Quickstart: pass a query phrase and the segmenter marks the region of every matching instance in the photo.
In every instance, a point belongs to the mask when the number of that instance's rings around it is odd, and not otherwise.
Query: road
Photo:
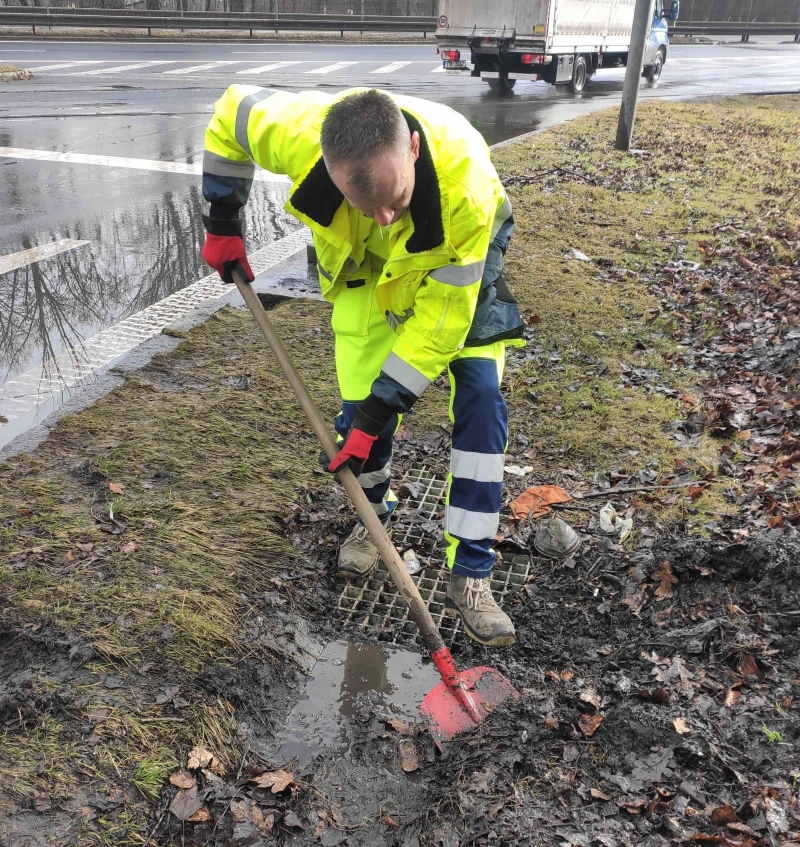
[[[436,100],[459,110],[493,143],[618,103],[625,69],[602,70],[579,98],[540,82],[519,82],[512,95],[495,96],[481,80],[444,75],[433,45],[188,43],[0,41],[0,63],[31,68],[36,79],[0,86],[0,384],[0,446],[30,425],[60,390],[71,386],[219,287],[198,257],[202,239],[200,179],[204,130],[216,99],[231,82],[298,90],[312,88],[334,91],[353,86],[371,86]],[[672,46],[660,84],[642,89],[643,98],[681,98],[724,94],[796,91],[800,89],[800,46],[786,43]],[[288,185],[268,177],[255,184],[248,210],[248,240],[265,270],[303,245],[297,223],[281,210]],[[113,330],[102,335],[90,355],[79,343],[126,319],[115,346]]]

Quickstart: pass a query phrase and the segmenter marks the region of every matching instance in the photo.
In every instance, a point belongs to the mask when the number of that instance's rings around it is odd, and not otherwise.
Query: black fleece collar
[[[421,253],[441,246],[444,241],[444,230],[440,188],[429,144],[423,127],[415,117],[406,111],[402,110],[411,132],[418,131],[420,140],[420,153],[415,165],[415,187],[408,210],[415,229],[405,245],[408,253]],[[344,201],[344,196],[334,184],[321,156],[292,194],[291,206],[324,228],[331,226],[335,213]]]

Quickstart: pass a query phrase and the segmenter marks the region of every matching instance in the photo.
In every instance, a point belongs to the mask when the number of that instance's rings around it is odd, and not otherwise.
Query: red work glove
[[[362,473],[364,464],[369,456],[370,451],[378,436],[369,434],[353,427],[348,434],[346,439],[339,452],[325,469],[334,474],[346,465],[353,473],[357,477]]]
[[[214,235],[208,231],[202,251],[202,257],[208,265],[218,272],[223,281],[232,283],[232,269],[237,262],[248,281],[252,282],[255,278],[246,257],[245,246],[240,235]]]

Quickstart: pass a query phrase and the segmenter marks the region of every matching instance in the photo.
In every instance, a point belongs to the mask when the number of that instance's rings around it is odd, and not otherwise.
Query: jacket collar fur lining
[[[421,253],[441,246],[444,241],[444,231],[440,187],[431,151],[424,131],[418,120],[404,109],[403,113],[411,132],[418,131],[420,139],[420,153],[415,165],[415,186],[409,209],[414,228],[405,248],[408,253]],[[336,212],[344,201],[343,195],[331,180],[321,155],[303,180],[298,184],[291,197],[291,205],[308,218],[323,227],[330,227]]]

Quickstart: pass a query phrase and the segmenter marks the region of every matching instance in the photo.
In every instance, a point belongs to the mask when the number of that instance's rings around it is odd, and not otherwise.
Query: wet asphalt
[[[0,63],[33,69],[35,79],[0,85],[0,149],[0,161],[0,259],[63,239],[89,243],[43,260],[0,273],[0,380],[47,368],[80,341],[209,274],[197,254],[202,240],[200,177],[191,173],[163,173],[120,163],[121,158],[190,164],[202,161],[203,133],[217,98],[229,84],[239,83],[297,90],[316,88],[329,91],[367,85],[439,101],[463,113],[491,144],[619,103],[625,69],[601,70],[581,96],[538,82],[518,82],[513,93],[498,97],[480,80],[443,74],[433,44],[347,45],[217,43],[0,41]],[[642,88],[642,98],[675,98],[800,90],[800,46],[769,39],[772,43],[673,45],[660,83]],[[287,186],[256,182],[247,211],[250,249],[266,246],[297,228],[281,209]],[[70,154],[65,161],[36,161],[41,150]],[[119,157],[111,162],[76,162],[74,154]]]

